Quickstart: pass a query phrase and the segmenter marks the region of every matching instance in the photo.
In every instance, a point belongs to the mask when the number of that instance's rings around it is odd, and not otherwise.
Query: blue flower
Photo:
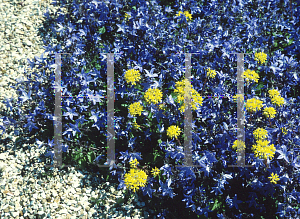
[[[279,159],[283,159],[287,162],[289,163],[288,156],[288,155],[292,153],[293,152],[287,152],[287,148],[284,144],[282,147],[282,150],[276,150],[276,153],[277,151],[280,155],[276,158]]]
[[[164,196],[170,195],[168,196],[171,197],[173,200],[174,195],[175,195],[177,194],[173,193],[172,187],[171,189],[170,186],[172,182],[172,181],[169,177],[165,183],[164,183],[160,180],[159,179],[160,189],[159,187],[158,191],[163,193],[161,194]]]
[[[237,195],[236,193],[233,199],[228,198],[230,197],[228,196],[227,195],[226,201],[227,205],[228,203],[230,208],[235,207],[238,211],[239,209],[238,204],[243,202],[237,199]]]
[[[31,132],[33,128],[37,129],[39,128],[34,125],[36,124],[30,121],[32,120],[28,119],[27,120],[27,124],[22,127],[27,128],[28,126],[29,132]]]
[[[25,101],[30,100],[31,100],[31,92],[30,90],[27,94],[21,87],[22,95],[20,98],[22,101],[22,105]]]
[[[66,112],[62,115],[65,116],[69,116],[70,119],[73,120],[73,116],[78,116],[77,112],[76,114],[75,111],[77,109],[73,108],[72,109],[68,107],[66,107],[68,112]]]

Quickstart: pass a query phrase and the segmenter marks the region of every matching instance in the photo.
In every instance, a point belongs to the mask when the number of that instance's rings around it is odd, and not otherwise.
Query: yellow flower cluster
[[[264,107],[264,110],[263,114],[268,118],[274,118],[276,113],[276,110],[272,107],[266,107],[265,109]]]
[[[283,128],[281,128],[282,133],[285,135],[287,134],[287,130],[284,126]]]
[[[140,188],[141,187],[145,187],[147,182],[147,177],[148,177],[146,173],[142,170],[136,169],[130,169],[129,173],[126,173],[124,177],[124,182],[127,188],[128,187],[129,189],[133,189],[134,192]]]
[[[184,79],[181,81],[176,82],[175,87],[176,87],[174,91],[178,96],[177,97],[176,102],[179,103],[183,101],[184,102],[185,94],[185,85],[187,84],[188,89],[186,90],[191,91],[192,95],[192,99],[191,104],[192,109],[195,110],[197,109],[196,104],[198,104],[202,106],[203,99],[200,95],[196,90],[191,87],[193,87],[190,82],[186,79]],[[183,113],[185,108],[186,107],[184,103],[183,103],[181,107],[180,108],[180,112]],[[190,92],[188,92],[189,94],[190,94]]]
[[[233,144],[232,148],[237,150],[239,152],[245,149],[246,147],[244,142],[239,140],[235,140],[234,144]]]
[[[135,129],[139,129],[140,127],[141,126],[137,124],[136,121],[133,123],[133,125]]]
[[[253,70],[248,69],[245,71],[244,72],[242,76],[244,78],[246,78],[246,81],[249,82],[249,80],[255,81],[257,84],[259,77],[259,75]]]
[[[270,90],[268,91],[270,98],[274,98],[276,96],[280,96],[280,94],[278,90],[272,89],[274,90]]]
[[[275,155],[276,147],[275,149],[274,144],[270,145],[267,144],[271,143],[267,140],[258,140],[256,145],[253,145],[253,149],[256,157],[258,157],[266,159],[268,158],[273,159],[274,153]]]
[[[156,167],[154,168],[152,168],[151,172],[154,177],[156,177],[158,174],[159,176],[160,170]]]
[[[171,138],[175,137],[176,139],[177,137],[178,136],[179,136],[181,132],[179,127],[175,125],[170,125],[172,126],[168,127],[167,131],[167,135]]]
[[[129,189],[133,189],[134,192],[140,188],[141,187],[145,187],[145,186],[147,182],[147,174],[142,170],[136,169],[136,168],[139,163],[136,158],[134,160],[130,161],[130,164],[131,168],[129,172],[124,175],[124,182],[127,188],[128,187]]]
[[[131,168],[136,168],[139,163],[136,158],[134,159],[133,160],[129,162]]]
[[[140,102],[136,102],[131,104],[130,104],[129,108],[129,112],[132,116],[137,115],[141,116],[141,112],[143,111],[143,107]]]
[[[279,181],[279,177],[275,172],[275,174],[272,172],[270,177],[267,178],[269,178],[271,183],[277,184],[278,179]]]
[[[273,104],[279,106],[283,105],[284,103],[284,98],[277,96],[271,99],[272,103]]]
[[[215,78],[216,74],[216,71],[209,68],[207,70],[207,77],[211,78]]]
[[[247,100],[246,104],[246,108],[248,111],[255,112],[259,110],[263,107],[262,103],[264,102],[254,98],[251,99]]]
[[[145,99],[149,104],[152,103],[156,104],[162,100],[162,96],[163,96],[162,92],[157,88],[150,88],[145,92],[144,97]]]
[[[274,156],[276,149],[273,144],[268,146],[269,142],[268,140],[264,140],[267,138],[267,134],[268,134],[266,130],[261,128],[257,128],[253,133],[254,136],[257,141],[255,146],[254,144],[252,148],[252,149],[254,152],[256,157],[259,157],[264,159],[268,159],[268,158],[272,159]]]
[[[136,85],[136,81],[139,81],[141,79],[139,70],[131,69],[129,71],[128,69],[125,73],[125,81],[126,79],[127,83],[132,83],[130,84]]]
[[[125,20],[128,20],[131,16],[129,14],[125,13]]]
[[[267,130],[266,130],[262,128],[257,128],[253,133],[255,139],[257,140],[262,139],[266,139],[268,135],[268,134]]]
[[[159,109],[166,110],[166,107],[164,102],[163,104],[161,104],[159,105]]]
[[[267,91],[269,92],[269,95],[271,99],[272,104],[279,106],[283,105],[284,103],[284,98],[280,96],[280,93],[276,90],[275,89]]]
[[[177,16],[181,16],[179,15],[184,14],[186,18],[187,21],[188,19],[191,20],[192,18],[192,14],[191,14],[187,11],[181,12],[183,11],[179,11],[176,15]]]
[[[233,96],[234,101],[237,102],[237,98],[239,98],[241,102],[244,102],[244,95],[242,94],[237,94]]]
[[[266,62],[267,58],[267,54],[266,54],[262,52],[258,53],[255,53],[255,60],[260,62],[262,64]]]

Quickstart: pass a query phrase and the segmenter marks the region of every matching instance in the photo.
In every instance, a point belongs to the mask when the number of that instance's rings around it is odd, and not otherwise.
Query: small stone
[[[11,212],[11,214],[15,219],[18,215],[19,217],[19,212]]]

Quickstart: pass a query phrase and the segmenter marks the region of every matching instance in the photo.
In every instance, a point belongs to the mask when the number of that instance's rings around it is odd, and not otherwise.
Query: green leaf
[[[219,200],[217,199],[216,199],[214,204],[212,208],[212,211],[216,210],[214,209],[219,209],[222,205],[222,203],[217,201]]]
[[[104,26],[98,30],[98,33],[102,34],[105,33],[106,30]]]
[[[265,84],[262,83],[258,84],[257,88],[256,89],[256,90],[260,90],[264,85]]]

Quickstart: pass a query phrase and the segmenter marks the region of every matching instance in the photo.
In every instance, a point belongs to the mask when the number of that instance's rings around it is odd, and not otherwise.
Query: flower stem
[[[203,89],[201,91],[201,97],[204,90],[204,87],[207,81],[207,78],[205,78],[204,85],[203,84]]]
[[[178,140],[179,146],[181,146],[181,144],[178,138],[176,137],[177,142]]]
[[[252,113],[250,111],[250,115],[249,118],[250,124],[252,121]]]

